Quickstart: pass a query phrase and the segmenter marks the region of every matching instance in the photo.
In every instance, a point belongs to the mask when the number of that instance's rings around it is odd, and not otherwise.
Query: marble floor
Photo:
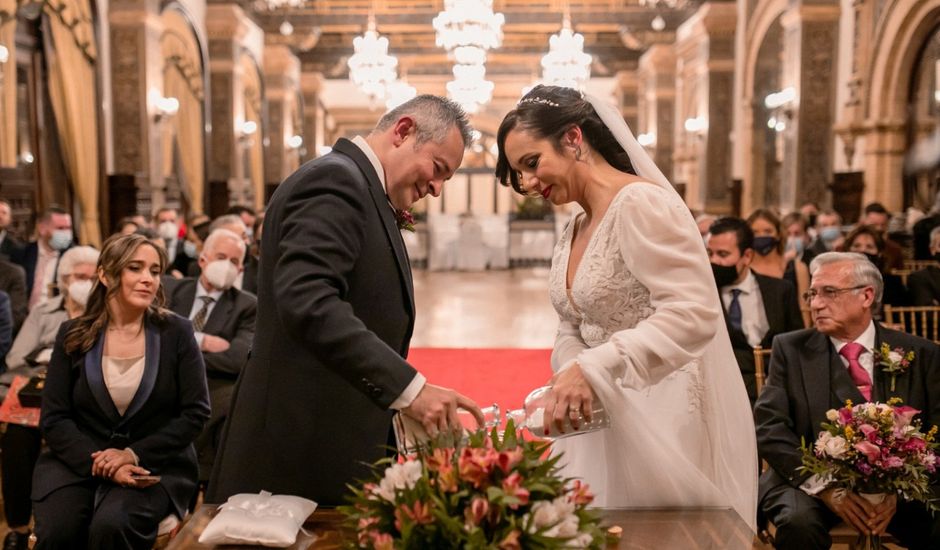
[[[411,347],[526,348],[551,348],[558,324],[557,316],[549,301],[548,292],[548,267],[478,272],[433,272],[416,270],[414,274],[415,297],[417,313],[415,329]]]

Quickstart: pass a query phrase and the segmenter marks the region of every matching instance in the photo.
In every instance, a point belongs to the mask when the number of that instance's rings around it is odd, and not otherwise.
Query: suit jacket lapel
[[[781,303],[782,297],[774,294],[773,290],[768,283],[768,278],[754,273],[758,285],[761,299],[768,324],[768,330],[764,337],[764,343],[769,347],[770,342],[766,339],[771,335],[783,332],[783,310],[777,306]]]
[[[217,304],[213,308],[211,313],[204,327],[203,332],[208,334],[217,335],[221,333],[226,321],[230,318],[234,305],[234,299],[232,296],[234,289],[229,289],[222,293]]]
[[[84,364],[83,366],[90,390],[95,400],[100,408],[113,423],[117,423],[121,417],[115,406],[106,386],[103,375],[103,356],[104,338],[103,333],[93,346],[84,356]]]
[[[909,395],[909,386],[910,376],[908,372],[898,373],[895,379],[894,391],[891,391],[891,374],[885,373],[879,363],[880,359],[877,353],[882,343],[887,343],[892,349],[903,346],[896,339],[893,331],[886,330],[880,324],[876,324],[875,354],[874,361],[873,400],[886,402],[893,397],[899,397],[906,403]]]
[[[199,284],[198,279],[193,279],[182,282],[178,293],[179,297],[178,308],[176,313],[188,319],[192,310],[195,298],[197,286]]]
[[[825,418],[825,413],[830,407],[830,351],[831,345],[826,336],[816,331],[807,341],[806,346],[800,351],[803,378],[810,418],[814,420]],[[819,426],[813,426],[814,431]]]
[[[160,330],[149,321],[145,321],[145,363],[144,372],[139,386],[123,417],[121,425],[126,424],[129,419],[140,410],[149,398],[154,388],[159,369],[160,357]]]
[[[383,223],[387,237],[394,251],[400,274],[404,282],[411,315],[415,311],[413,291],[413,282],[407,255],[402,237],[386,194],[371,162],[357,145],[348,140],[340,138],[335,145],[334,149],[348,156],[354,160],[367,179],[370,193],[375,207]]]

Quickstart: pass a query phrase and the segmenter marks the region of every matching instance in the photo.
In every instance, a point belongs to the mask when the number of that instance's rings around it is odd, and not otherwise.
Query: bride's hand
[[[565,417],[569,419],[573,428],[579,429],[581,417],[587,422],[592,421],[593,399],[592,388],[584,376],[580,364],[576,362],[569,367],[555,375],[550,382],[551,389],[548,393],[545,410],[544,424],[547,436],[550,425],[553,423],[560,433],[564,433],[564,427]]]

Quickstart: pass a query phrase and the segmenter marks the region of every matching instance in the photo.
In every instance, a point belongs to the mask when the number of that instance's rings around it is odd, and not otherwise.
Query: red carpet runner
[[[481,349],[413,348],[408,359],[431,383],[452,388],[475,400],[482,408],[497,402],[503,411],[520,408],[526,395],[532,390],[545,384],[551,378],[550,356],[552,351],[545,349]]]

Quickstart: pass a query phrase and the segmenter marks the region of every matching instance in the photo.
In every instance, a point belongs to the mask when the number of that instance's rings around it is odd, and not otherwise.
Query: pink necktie
[[[861,364],[857,358],[866,350],[862,345],[856,342],[850,342],[841,348],[840,354],[847,359],[849,372],[854,382],[866,400],[870,401],[872,384],[870,376]]]

